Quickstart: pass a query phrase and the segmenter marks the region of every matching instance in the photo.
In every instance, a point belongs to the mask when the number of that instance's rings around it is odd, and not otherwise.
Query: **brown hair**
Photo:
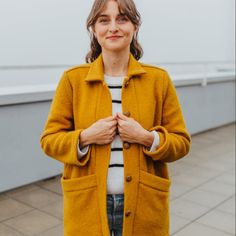
[[[137,29],[137,30],[130,45],[130,51],[137,61],[141,58],[143,54],[143,50],[137,39],[138,29],[141,24],[141,18],[139,13],[133,1],[134,0],[115,0],[118,4],[118,5],[120,12],[124,13],[134,25]],[[109,0],[95,0],[90,13],[87,19],[87,29],[90,35],[90,50],[86,56],[86,59],[85,57],[87,63],[93,62],[100,54],[102,50],[96,38],[92,32],[91,33],[91,29],[95,24],[101,12],[105,8],[106,4]]]

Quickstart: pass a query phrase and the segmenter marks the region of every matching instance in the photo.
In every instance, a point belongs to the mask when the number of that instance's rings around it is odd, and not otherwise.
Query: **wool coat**
[[[94,62],[78,66],[65,71],[57,87],[45,127],[40,139],[41,147],[47,155],[63,163],[64,169],[61,181],[63,192],[64,224],[64,236],[110,236],[106,205],[107,183],[107,175],[111,150],[111,144],[101,145],[91,144],[88,152],[82,159],[78,159],[78,141],[81,131],[87,128],[98,120],[112,115],[112,101],[109,89],[104,80],[103,61],[101,54]],[[122,111],[140,123],[144,129],[151,131],[155,130],[159,133],[160,139],[159,147],[151,153],[146,147],[136,143],[123,143],[124,179],[124,205],[123,236],[169,236],[169,190],[171,182],[168,173],[167,163],[175,161],[185,156],[189,152],[191,140],[186,128],[179,101],[173,84],[167,72],[160,68],[138,62],[130,53],[127,77],[126,75],[122,87]]]

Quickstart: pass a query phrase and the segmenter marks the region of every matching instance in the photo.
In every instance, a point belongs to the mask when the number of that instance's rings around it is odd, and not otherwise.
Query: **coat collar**
[[[103,63],[102,54],[100,54],[98,58],[93,62],[91,63],[89,71],[86,77],[85,81],[91,82],[92,81],[104,81],[104,76]],[[138,75],[140,75],[146,73],[146,72],[141,65],[134,57],[130,52],[130,56],[128,68],[128,76],[127,74],[128,80],[133,76]]]

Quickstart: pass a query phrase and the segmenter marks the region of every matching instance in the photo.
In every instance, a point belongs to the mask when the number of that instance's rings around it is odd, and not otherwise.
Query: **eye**
[[[125,15],[122,15],[118,17],[117,21],[120,23],[125,23],[129,20],[128,19]]]
[[[103,23],[104,24],[109,22],[109,19],[107,18],[99,18],[98,22],[101,23]]]

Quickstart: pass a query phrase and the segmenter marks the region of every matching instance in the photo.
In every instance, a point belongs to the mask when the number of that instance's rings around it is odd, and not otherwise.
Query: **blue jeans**
[[[124,203],[124,194],[108,194],[107,197],[107,210],[108,220],[110,231],[110,235],[117,236],[122,236],[123,222]]]

